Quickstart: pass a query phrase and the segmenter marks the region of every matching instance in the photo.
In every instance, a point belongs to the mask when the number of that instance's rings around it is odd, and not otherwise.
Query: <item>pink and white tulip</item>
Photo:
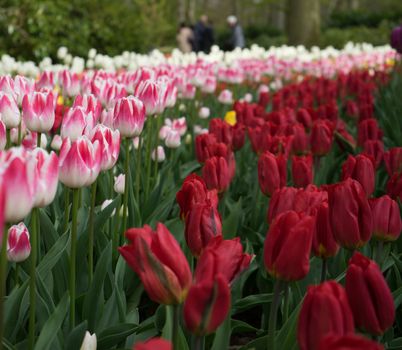
[[[146,109],[143,103],[139,98],[131,96],[119,99],[114,107],[113,124],[114,129],[119,130],[122,137],[131,138],[140,135],[143,129],[144,124],[145,120],[145,113]]]
[[[59,151],[62,145],[63,140],[62,139],[60,135],[56,134],[53,138],[50,146],[53,150],[58,151]]]
[[[153,161],[162,162],[166,159],[166,157],[164,149],[162,146],[158,146],[156,149],[152,150],[151,157]]]
[[[124,194],[125,188],[125,174],[121,174],[114,178],[114,191],[119,194]]]
[[[209,118],[210,114],[210,110],[209,108],[204,106],[205,107],[201,107],[199,111],[198,115],[200,119],[205,119]]]
[[[80,80],[77,74],[72,73],[67,70],[65,70],[59,74],[59,83],[62,88],[63,94],[65,96],[72,97],[78,95],[80,92]]]
[[[77,95],[75,99],[72,107],[83,107],[86,113],[88,113],[92,112],[92,113],[94,117],[95,121],[98,121],[100,116],[102,112],[102,105],[101,103],[94,95],[90,94],[87,94],[83,95]]]
[[[31,95],[24,95],[22,103],[23,117],[27,128],[32,131],[39,132],[46,132],[50,131],[53,126],[55,119],[55,111],[57,96],[52,92],[35,92]]]
[[[64,139],[60,152],[59,159],[59,180],[68,187],[73,188],[79,188],[91,185],[96,179],[99,174],[101,166],[101,149],[98,141],[92,143],[86,136],[82,136],[73,142],[68,138]]]
[[[142,81],[137,85],[135,91],[135,96],[139,98],[144,104],[147,115],[153,115],[162,113],[166,106],[166,91],[165,87],[159,82],[154,81],[150,80]]]
[[[10,129],[18,126],[21,120],[20,112],[16,102],[11,94],[3,93],[5,92],[0,92],[0,118],[4,123],[7,129]]]
[[[31,250],[30,239],[30,235],[28,230],[26,226],[22,222],[17,225],[11,226],[8,232],[7,249],[7,259],[11,262],[21,262],[25,260],[29,257]]]
[[[233,102],[233,95],[231,91],[227,89],[223,90],[222,90],[218,97],[218,101],[223,104],[232,104]]]
[[[95,122],[92,112],[87,113],[83,107],[77,107],[73,108],[70,108],[64,117],[62,122],[60,135],[63,139],[68,137],[71,141],[75,141],[84,134],[87,134],[93,129]]]
[[[113,130],[101,124],[97,124],[91,133],[91,141],[93,142],[98,141],[100,145],[102,157],[101,160],[101,170],[104,171],[111,169],[117,162],[120,150],[120,132],[117,130]]]
[[[179,132],[175,130],[171,129],[167,134],[165,140],[165,145],[169,148],[177,148],[180,146],[181,142],[181,138]]]
[[[34,91],[34,83],[32,80],[27,78],[23,76],[17,75],[14,79],[14,92],[16,96],[17,103],[21,106],[22,104],[23,97],[26,95],[31,95]]]

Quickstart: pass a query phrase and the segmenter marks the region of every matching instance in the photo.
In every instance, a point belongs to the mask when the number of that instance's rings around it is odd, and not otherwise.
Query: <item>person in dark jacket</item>
[[[207,53],[211,50],[210,49],[214,42],[214,35],[212,26],[209,23],[207,15],[202,15],[199,20],[194,27],[194,41],[195,45],[194,49],[197,53],[201,51]]]
[[[232,33],[230,43],[230,49],[240,48],[244,48],[245,46],[245,40],[242,27],[240,25],[236,17],[232,15],[227,18],[227,22],[231,28]]]

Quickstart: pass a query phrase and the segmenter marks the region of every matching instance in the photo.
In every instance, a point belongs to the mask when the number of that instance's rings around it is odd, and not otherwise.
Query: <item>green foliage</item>
[[[329,22],[328,27],[344,28],[357,26],[364,26],[372,28],[379,27],[384,20],[391,22],[398,23],[402,18],[402,8],[395,11],[384,12],[380,11],[380,12],[357,11],[350,11],[334,12],[331,16]]]

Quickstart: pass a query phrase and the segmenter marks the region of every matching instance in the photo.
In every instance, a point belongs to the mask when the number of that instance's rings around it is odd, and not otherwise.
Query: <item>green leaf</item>
[[[5,328],[4,333],[6,338],[11,339],[11,334],[17,329],[22,326],[19,322],[17,322],[20,306],[25,293],[28,287],[28,280],[22,284],[19,288],[15,288],[5,300],[4,305],[4,312],[5,314],[4,318],[5,324]]]
[[[80,349],[81,346],[87,330],[87,321],[84,321],[73,329],[68,336],[67,335],[65,349]]]
[[[229,313],[225,320],[219,327],[216,332],[212,346],[211,350],[215,350],[228,349],[230,344],[231,330],[232,332],[231,325],[231,320],[230,313]]]
[[[231,205],[228,204],[229,210],[230,212],[228,216],[223,220],[222,227],[223,235],[226,239],[230,239],[236,237],[238,229],[242,216],[243,216],[242,199],[240,198],[235,204]]]
[[[97,350],[108,350],[112,348],[122,342],[129,336],[135,332],[139,328],[136,324],[125,323],[123,324],[118,324],[111,327],[103,331],[99,334],[97,346]]]
[[[95,215],[94,226],[97,230],[100,230],[111,216],[113,212],[116,208],[118,203],[120,199],[118,195],[110,204],[98,213]]]
[[[53,314],[49,318],[41,331],[35,346],[34,350],[45,350],[50,349],[55,338],[60,330],[68,309],[69,301],[69,297],[68,293],[66,293],[56,308]]]
[[[243,298],[235,302],[233,306],[232,307],[232,315],[245,311],[249,309],[258,305],[267,304],[272,302],[273,294],[271,293],[263,293],[261,294],[251,295]]]

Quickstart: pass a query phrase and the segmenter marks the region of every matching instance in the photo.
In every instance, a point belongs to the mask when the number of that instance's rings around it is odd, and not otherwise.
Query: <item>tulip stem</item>
[[[321,278],[320,280],[322,284],[326,279],[327,271],[327,259],[323,258],[322,261]]]
[[[29,322],[29,337],[28,339],[29,349],[33,349],[35,341],[35,324],[36,302],[36,266],[38,246],[37,227],[38,229],[38,208],[34,208],[32,211],[31,220],[31,233],[30,238],[31,244],[30,267],[30,299]]]
[[[21,145],[22,137],[22,122],[20,122],[18,128],[18,145]]]
[[[17,286],[19,286],[19,263],[16,263],[15,266],[14,277],[16,287]]]
[[[6,149],[9,149],[11,146],[11,131],[8,127],[6,130]]]
[[[63,234],[67,231],[69,221],[70,211],[70,192],[69,188],[65,187],[64,198],[64,217]]]
[[[2,343],[3,336],[4,330],[4,299],[6,292],[6,276],[7,268],[6,270],[7,262],[7,254],[6,256],[7,250],[8,229],[6,226],[4,229],[0,254],[0,350],[3,348]]]
[[[129,157],[129,151],[130,139],[126,139],[125,142],[125,173],[125,184],[123,202],[123,213],[122,230],[122,234],[123,236],[125,232],[127,227],[127,218],[128,202],[129,186],[131,182],[132,181],[129,181],[130,176]]]
[[[148,199],[150,187],[150,178],[151,158],[151,145],[152,137],[153,121],[154,117],[152,116],[148,118],[147,138],[146,157],[146,176],[145,197],[145,201],[149,200]]]
[[[267,349],[271,350],[275,350],[275,334],[276,328],[277,314],[278,308],[280,301],[280,293],[282,288],[282,284],[280,280],[276,280],[275,282],[274,289],[274,293],[269,316],[268,342],[268,347]]]
[[[37,132],[37,147],[41,147],[41,133],[39,132]]]
[[[284,285],[284,298],[283,315],[283,323],[284,323],[288,320],[289,310],[289,287],[288,283],[285,282]]]
[[[162,119],[162,117],[158,118],[158,116],[156,116],[156,125],[154,137],[154,150],[155,154],[154,169],[154,180],[156,185],[156,180],[158,172],[158,155],[157,148],[159,143],[158,140],[160,126],[160,122]]]
[[[91,187],[91,204],[89,220],[88,243],[88,273],[89,285],[91,285],[93,277],[93,266],[94,262],[93,258],[94,248],[94,215],[96,200],[97,184],[97,180],[95,180]]]
[[[376,257],[377,263],[381,269],[381,266],[383,262],[383,254],[384,242],[382,241],[378,241],[377,248]]]
[[[137,203],[138,208],[140,208],[141,207],[140,202],[140,195],[139,197],[140,189],[140,175],[142,170],[141,166],[142,154],[142,139],[140,134],[138,137],[138,145],[136,163],[135,185],[135,199]],[[139,212],[139,216],[137,225],[141,227],[141,215]]]
[[[173,311],[172,319],[173,317],[172,337],[173,349],[177,349],[177,348],[179,341],[179,330],[180,314],[179,309],[180,311],[180,306],[178,305],[172,305]]]
[[[77,225],[77,216],[79,207],[80,189],[73,189],[72,219],[71,234],[70,266],[69,286],[70,300],[70,329],[73,329],[75,325],[75,298],[76,288],[75,284],[76,274],[76,257]]]
[[[193,344],[191,348],[191,349],[196,350],[203,350],[204,348],[205,343],[204,342],[205,338],[202,336],[194,336],[193,339]]]

